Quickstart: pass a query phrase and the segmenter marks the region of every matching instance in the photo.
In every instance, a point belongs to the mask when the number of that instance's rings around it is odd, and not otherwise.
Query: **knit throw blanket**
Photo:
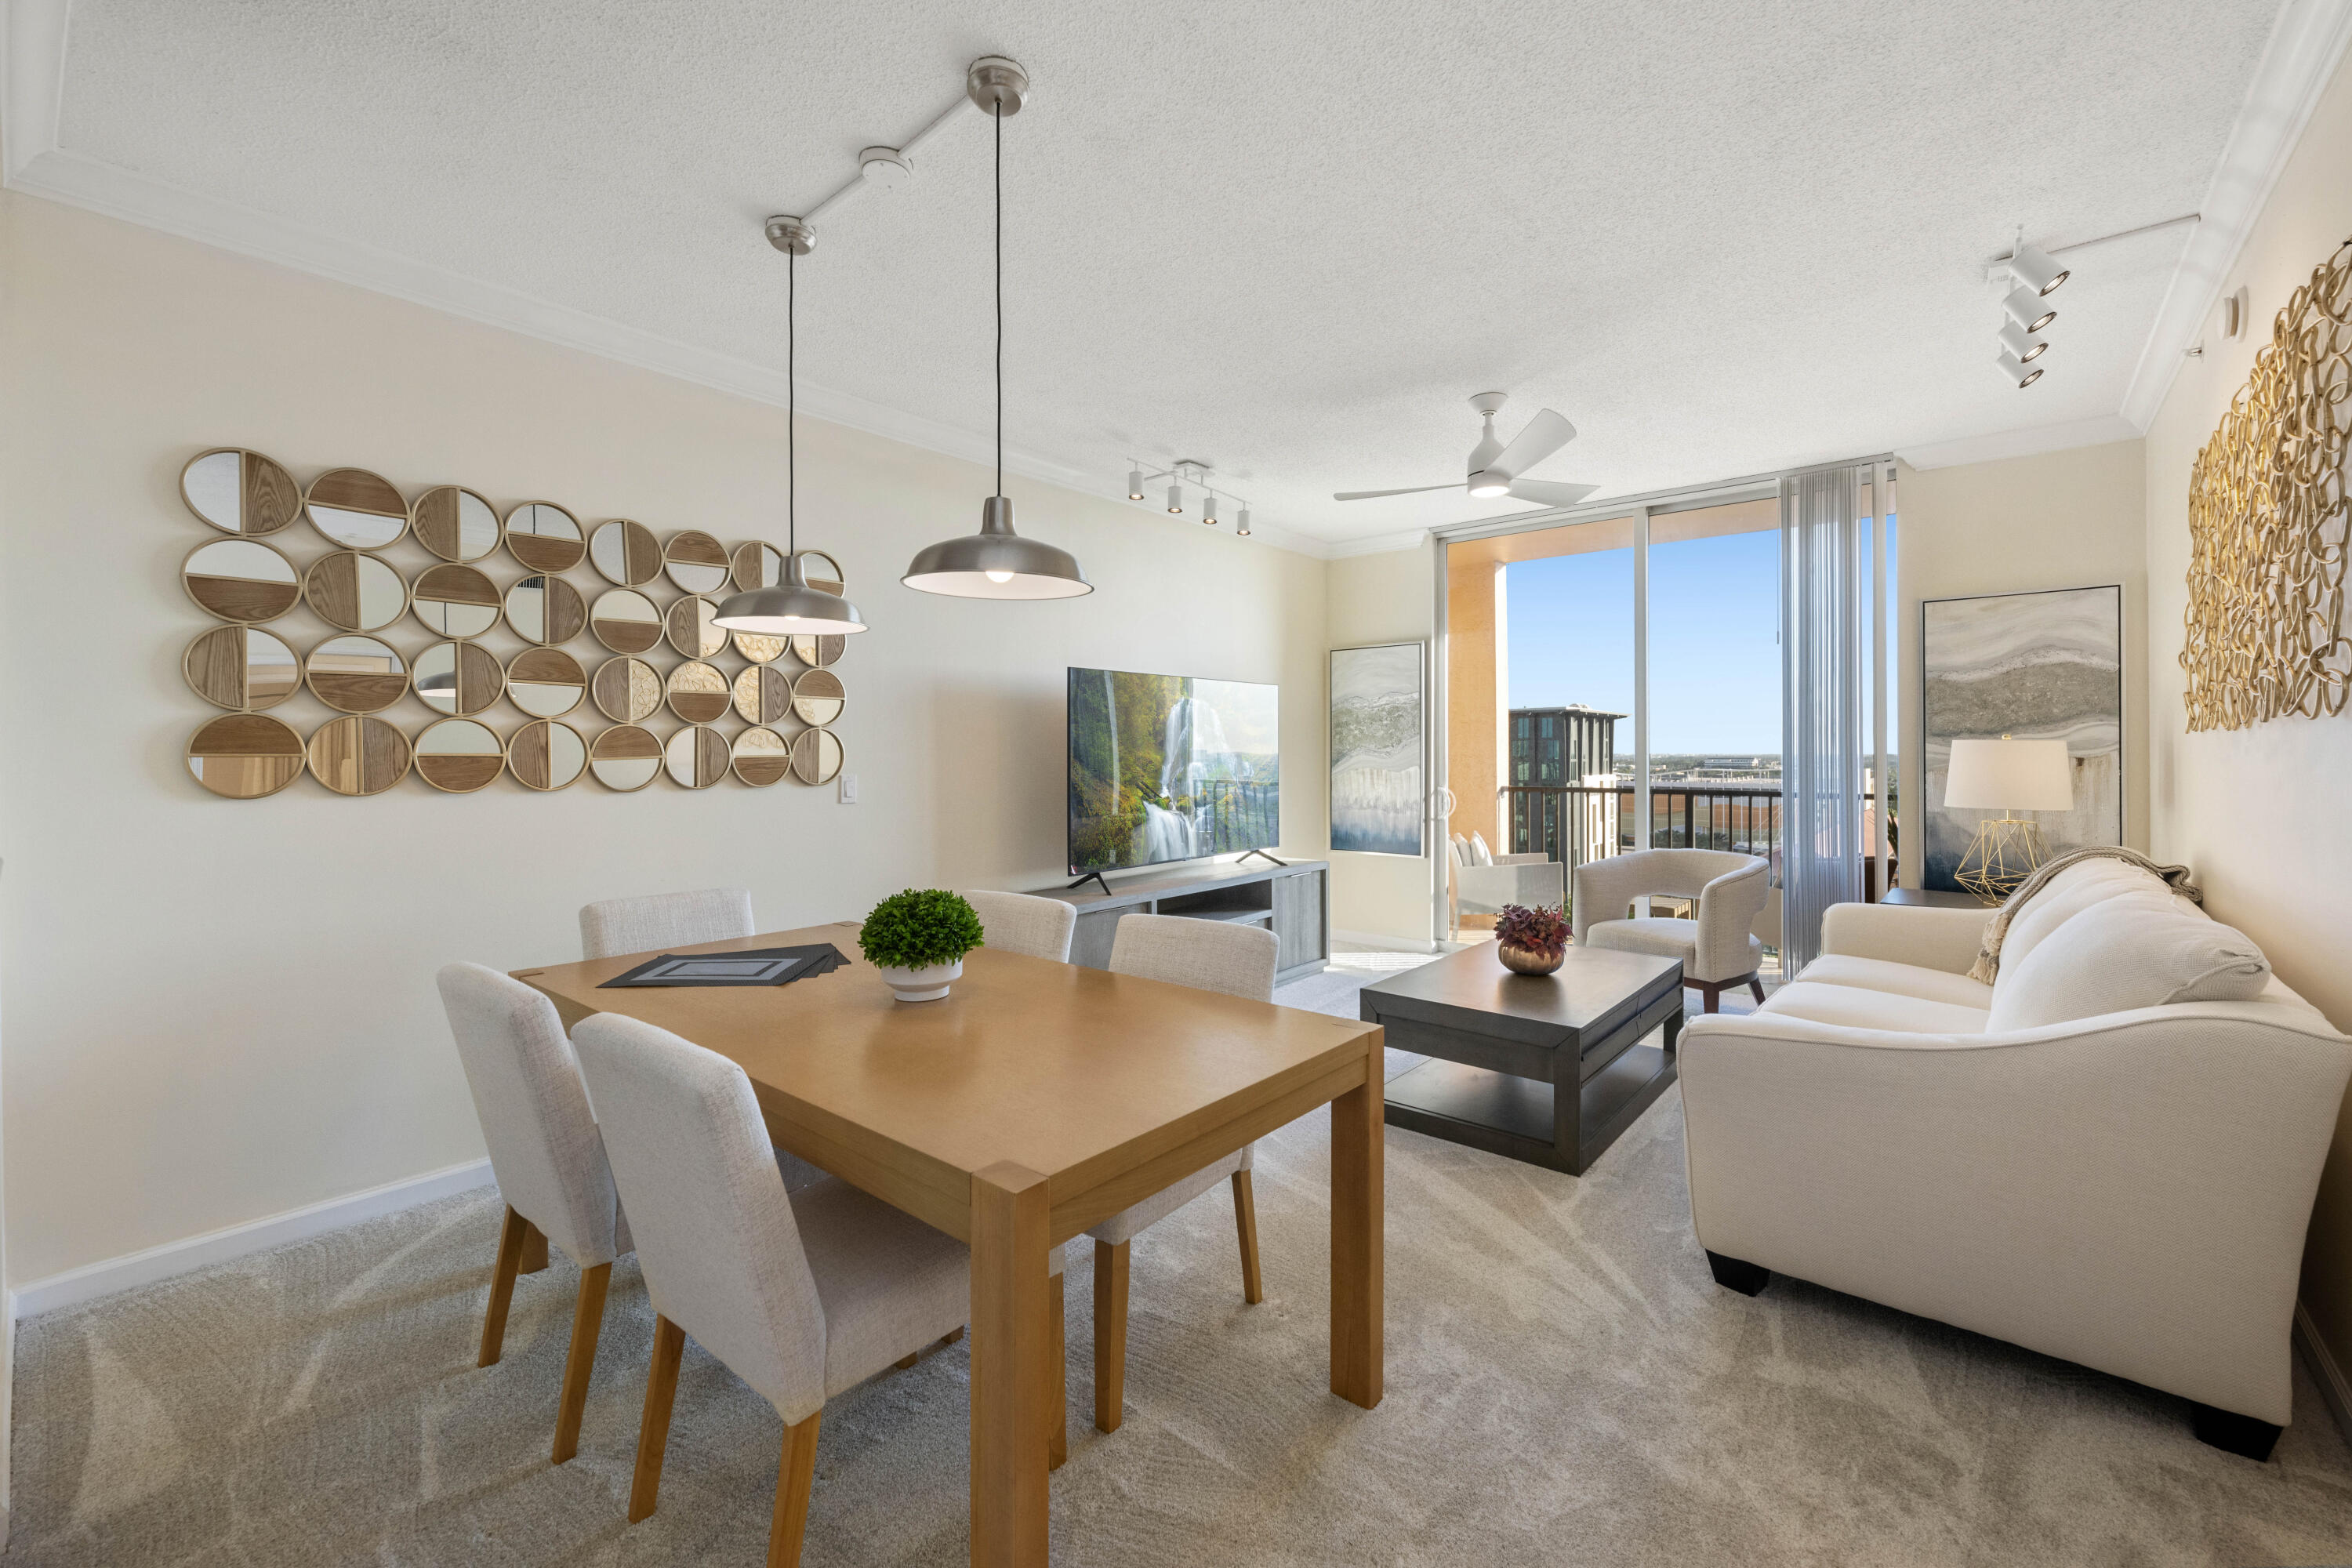
[[[2062,871],[2084,860],[2103,858],[2122,860],[2158,877],[2179,894],[2201,904],[2201,889],[2190,880],[2190,870],[2187,866],[2159,864],[2133,849],[2119,846],[2091,846],[2058,856],[2037,869],[2006,900],[1997,913],[1987,923],[1979,955],[1968,976],[1988,985],[1994,983],[1998,973],[2000,952],[2010,922],[2029,900]]]

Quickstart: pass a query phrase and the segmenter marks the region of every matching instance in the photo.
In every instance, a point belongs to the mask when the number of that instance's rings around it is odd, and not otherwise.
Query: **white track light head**
[[[1211,490],[1205,497],[1203,506],[1202,523],[1214,527],[1218,521],[1216,508],[1217,498],[1214,492]]]
[[[1183,511],[1181,485],[1173,482],[1169,486],[1166,510],[1174,515],[1181,515]]]
[[[2013,321],[2029,333],[2042,331],[2055,321],[2057,312],[2031,289],[2020,287],[2011,290],[2002,300],[2003,309]]]
[[[2020,284],[2039,295],[2049,295],[2066,281],[2071,275],[2069,270],[2059,267],[2051,258],[2037,248],[2021,243],[2016,248],[2010,263],[2010,269]]]
[[[2032,338],[2013,321],[2004,321],[1999,332],[1999,338],[2004,349],[2023,363],[2030,363],[2046,351],[2047,342]]]
[[[1997,363],[2000,370],[2020,390],[2030,386],[2043,376],[2043,369],[2039,366],[2027,367],[2018,357],[2004,348],[1998,356]]]
[[[1143,479],[1140,469],[1137,468],[1130,470],[1128,497],[1131,500],[1144,500]]]
[[[1236,536],[1248,537],[1251,531],[1249,509],[1245,505],[1237,511]]]

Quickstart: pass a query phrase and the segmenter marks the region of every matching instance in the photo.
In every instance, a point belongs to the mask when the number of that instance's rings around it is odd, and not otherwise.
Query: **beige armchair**
[[[1571,928],[1578,944],[1677,958],[1683,964],[1685,984],[1702,993],[1704,1012],[1716,1013],[1724,989],[1746,984],[1760,1004],[1764,998],[1759,975],[1762,945],[1750,929],[1770,898],[1769,861],[1735,852],[1689,848],[1636,850],[1589,862],[1575,870]],[[1632,900],[1654,894],[1696,900],[1696,919],[1625,918]]]
[[[1544,853],[1491,854],[1480,860],[1467,839],[1456,835],[1451,841],[1451,870],[1456,924],[1461,915],[1497,915],[1505,906],[1559,908],[1564,902],[1564,868]]]

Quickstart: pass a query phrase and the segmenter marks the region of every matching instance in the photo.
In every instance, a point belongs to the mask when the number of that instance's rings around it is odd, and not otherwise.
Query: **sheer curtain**
[[[1860,542],[1864,516],[1863,486],[1874,479],[1874,464],[1790,475],[1781,480],[1783,682],[1784,686],[1782,975],[1790,978],[1818,953],[1822,914],[1830,905],[1863,898],[1864,824],[1863,589]]]

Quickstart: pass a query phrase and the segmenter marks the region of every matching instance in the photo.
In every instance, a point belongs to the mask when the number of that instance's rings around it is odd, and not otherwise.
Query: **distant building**
[[[1614,723],[1627,715],[1601,711],[1581,705],[1510,710],[1509,783],[1525,785],[1558,785],[1580,784],[1591,777],[1612,773]]]

